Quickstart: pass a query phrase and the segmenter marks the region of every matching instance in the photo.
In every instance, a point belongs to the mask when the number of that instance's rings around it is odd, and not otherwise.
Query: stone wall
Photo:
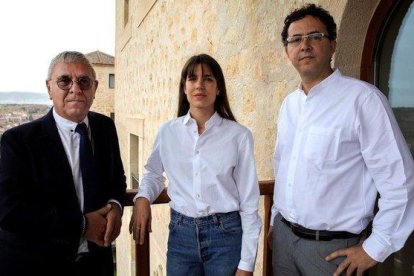
[[[143,166],[151,150],[154,139],[160,124],[176,116],[179,76],[183,65],[190,56],[200,53],[208,53],[218,60],[224,71],[231,107],[238,121],[252,129],[255,141],[255,156],[259,180],[273,179],[272,158],[275,140],[277,114],[285,96],[296,88],[299,82],[299,77],[285,56],[280,37],[284,17],[294,8],[302,5],[308,1],[272,0],[231,0],[227,1],[215,0],[207,1],[195,0],[143,0],[137,1],[116,0],[116,39],[115,70],[117,79],[115,99],[116,122],[119,135],[122,156],[127,176],[131,173],[131,160],[138,160],[138,175],[142,175]],[[331,12],[338,25],[338,53],[334,60],[335,67],[344,68],[344,72],[358,77],[362,50],[367,28],[378,0],[359,1],[355,0],[314,1]],[[168,205],[152,207],[153,215],[151,246],[151,275],[165,275],[165,260],[169,218]],[[123,228],[121,236],[117,242],[118,254],[117,260],[119,275],[132,275],[134,262],[132,241],[127,229],[131,212],[127,209],[124,214]],[[259,251],[255,275],[261,275],[262,257],[262,236]],[[124,6],[128,1],[129,7]]]
[[[98,112],[110,117],[112,112],[114,114],[114,102],[115,88],[109,88],[109,74],[115,74],[115,69],[114,65],[91,64],[96,72],[98,83],[99,81],[98,87],[96,93],[94,102],[91,108],[92,111]]]

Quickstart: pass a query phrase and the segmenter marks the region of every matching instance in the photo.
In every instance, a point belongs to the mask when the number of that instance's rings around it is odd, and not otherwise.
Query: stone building
[[[115,78],[114,57],[105,53],[99,51],[96,51],[86,54],[87,59],[88,58],[96,72],[97,78],[99,84],[96,93],[94,102],[91,108],[92,111],[98,112],[103,114],[109,117],[114,118],[114,112]]]
[[[117,77],[115,100],[116,122],[124,165],[130,187],[137,186],[160,124],[176,116],[179,76],[184,62],[193,54],[208,53],[217,59],[224,71],[231,106],[237,120],[251,129],[255,140],[255,154],[259,180],[273,179],[272,160],[275,138],[277,115],[282,101],[287,94],[295,89],[300,81],[298,75],[285,56],[280,36],[284,17],[292,10],[308,1],[269,0],[213,0],[207,1],[195,0],[116,0],[116,48],[115,73]],[[391,80],[405,63],[413,65],[414,59],[412,52],[406,51],[404,57],[406,61],[394,60],[398,51],[405,51],[398,43],[413,45],[413,6],[410,0],[395,1],[391,0],[314,0],[332,13],[338,25],[338,48],[332,64],[341,69],[342,73],[376,83],[388,97],[406,93],[390,86]],[[169,214],[167,205],[152,207],[153,217],[151,240],[151,275],[164,275]],[[123,228],[116,249],[123,254],[117,254],[118,275],[133,275],[134,256],[132,239],[127,230],[131,212],[128,208],[124,214]],[[405,67],[397,82],[409,86],[410,76],[414,75],[412,67]],[[255,275],[261,275],[262,261],[260,246]],[[407,129],[413,126],[413,115],[409,120],[403,114],[398,122],[405,122]],[[404,107],[414,108],[414,97],[412,92]],[[414,139],[408,134],[414,132],[407,131],[407,140],[412,147]]]

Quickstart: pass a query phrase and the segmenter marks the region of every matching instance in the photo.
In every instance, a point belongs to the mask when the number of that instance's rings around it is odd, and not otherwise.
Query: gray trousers
[[[282,217],[280,214],[277,214],[274,221],[273,230],[272,262],[273,266],[273,276],[314,276],[333,275],[339,265],[346,257],[340,257],[328,262],[325,259],[326,256],[338,249],[346,248],[355,245],[359,242],[359,237],[347,239],[337,239],[329,241],[318,241],[305,239],[298,237],[292,232],[290,228],[281,221]]]

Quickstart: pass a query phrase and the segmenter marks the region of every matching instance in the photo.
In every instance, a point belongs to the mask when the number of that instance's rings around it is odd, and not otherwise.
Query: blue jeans
[[[185,216],[173,210],[171,212],[171,220],[169,226],[170,233],[169,233],[167,257],[167,276],[229,276],[235,274],[240,259],[242,235],[241,219],[238,211],[227,213],[219,213],[205,217],[195,218]]]

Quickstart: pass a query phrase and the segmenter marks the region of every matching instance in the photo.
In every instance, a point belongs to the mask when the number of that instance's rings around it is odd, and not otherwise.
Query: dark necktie
[[[87,213],[96,209],[97,200],[96,195],[97,191],[96,186],[97,185],[95,164],[91,142],[89,138],[88,131],[85,123],[79,123],[74,131],[80,134],[80,140],[79,155],[81,172],[83,185],[84,199],[84,212]]]

